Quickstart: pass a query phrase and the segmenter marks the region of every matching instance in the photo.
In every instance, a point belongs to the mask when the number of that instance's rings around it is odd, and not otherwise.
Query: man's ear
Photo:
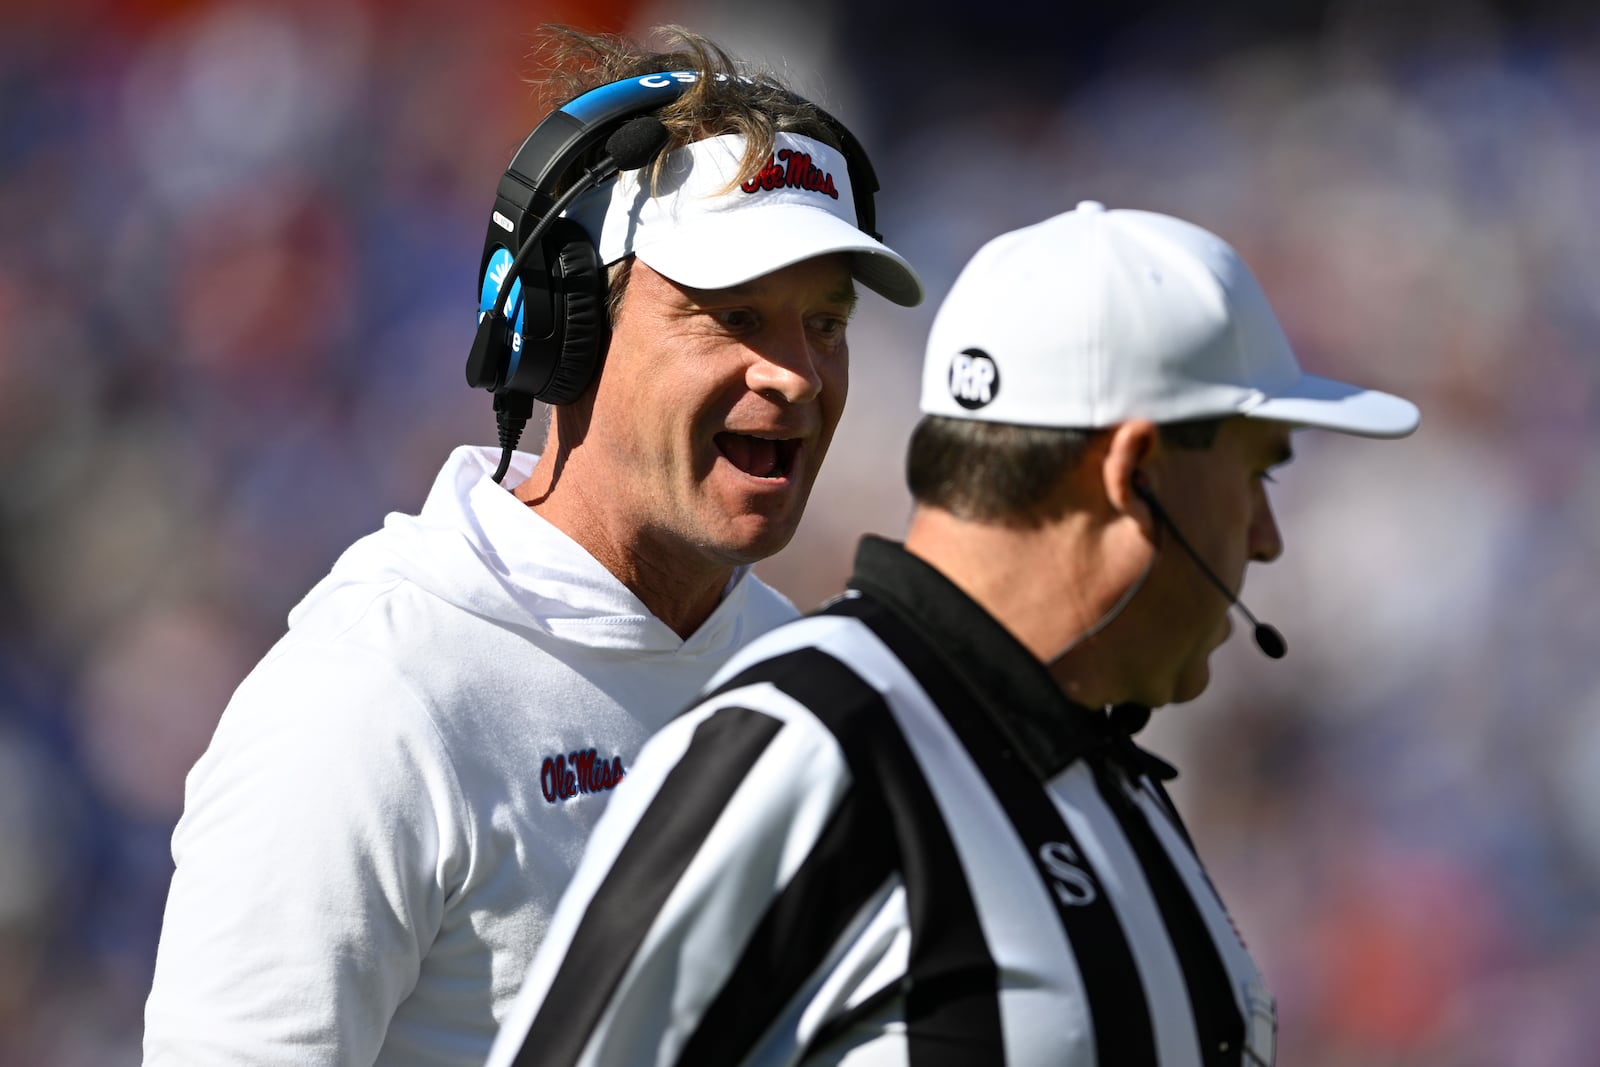
[[[1160,453],[1161,443],[1158,425],[1148,420],[1138,419],[1119,424],[1111,429],[1108,444],[1101,465],[1103,488],[1108,502],[1115,511],[1135,518],[1141,527],[1153,536],[1156,525],[1155,518],[1146,502],[1134,490],[1135,476],[1143,477],[1150,488],[1155,489],[1152,462]]]

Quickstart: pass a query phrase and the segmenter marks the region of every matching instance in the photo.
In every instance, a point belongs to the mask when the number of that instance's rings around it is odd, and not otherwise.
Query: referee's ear
[[[1107,504],[1118,515],[1131,517],[1152,540],[1156,534],[1156,520],[1148,505],[1133,489],[1135,474],[1141,472],[1152,489],[1159,490],[1152,462],[1160,454],[1161,442],[1158,426],[1150,420],[1136,419],[1116,425],[1108,431],[1108,442],[1101,464],[1101,481]]]

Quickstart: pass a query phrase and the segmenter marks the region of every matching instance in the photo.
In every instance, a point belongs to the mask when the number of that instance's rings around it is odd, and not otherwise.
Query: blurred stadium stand
[[[780,67],[859,131],[884,182],[879,224],[922,269],[935,300],[910,314],[868,298],[852,327],[852,401],[800,536],[760,570],[805,607],[839,588],[861,529],[898,534],[907,511],[899,455],[915,413],[921,343],[938,296],[982,240],[1089,198],[1181,214],[1228,236],[1261,276],[1307,366],[1400,390],[1422,404],[1423,429],[1400,444],[1307,436],[1276,491],[1288,554],[1250,577],[1249,604],[1287,634],[1290,658],[1271,665],[1237,639],[1214,658],[1215,686],[1197,703],[1158,714],[1150,743],[1185,767],[1179,792],[1212,870],[1281,1001],[1280,1062],[1304,1067],[1560,1067],[1593,1062],[1600,1033],[1600,614],[1600,36],[1600,18],[1576,4],[1285,3],[1070,5],[899,5],[817,0],[799,9],[713,0],[510,3],[7,1],[0,15],[0,1067],[135,1065],[183,781],[234,685],[281,630],[286,612],[347,544],[395,509],[414,510],[452,444],[494,439],[488,400],[461,383],[475,309],[475,263],[495,179],[540,112],[525,82],[532,31],[544,19],[613,30],[680,21]]]

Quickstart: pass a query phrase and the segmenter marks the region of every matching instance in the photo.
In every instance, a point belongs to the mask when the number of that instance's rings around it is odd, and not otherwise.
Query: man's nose
[[[1268,563],[1280,557],[1284,548],[1280,530],[1264,486],[1258,486],[1254,517],[1250,531],[1249,557],[1254,561]]]
[[[823,380],[818,365],[820,355],[814,348],[803,323],[798,321],[779,330],[770,331],[752,350],[752,359],[747,372],[747,383],[753,391],[779,395],[792,404],[812,401],[822,392]]]

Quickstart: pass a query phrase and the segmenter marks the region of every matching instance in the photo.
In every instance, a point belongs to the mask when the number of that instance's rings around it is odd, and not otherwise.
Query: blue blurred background
[[[1178,792],[1216,879],[1281,1000],[1281,1063],[1306,1066],[1595,1064],[1600,1039],[1600,449],[1600,225],[1600,20],[1577,7],[1397,2],[1130,4],[1087,13],[1056,3],[882,5],[831,0],[788,6],[705,0],[509,3],[9,0],[0,10],[0,1065],[134,1065],[185,777],[236,683],[281,631],[286,612],[347,544],[395,509],[414,511],[451,446],[494,439],[488,397],[463,386],[480,244],[496,178],[540,112],[524,79],[538,22],[627,31],[678,20],[778,69],[855,128],[883,178],[880,226],[922,270],[935,301],[910,313],[868,296],[852,328],[853,399],[799,537],[760,571],[806,608],[840,588],[859,531],[899,534],[908,510],[899,457],[915,413],[921,345],[937,298],[984,239],[1090,199],[1184,215],[1230,238],[1259,274],[1308,368],[1400,390],[1423,406],[1423,429],[1402,443],[1305,434],[1276,492],[1288,554],[1250,577],[1246,602],[1287,634],[1290,657],[1268,664],[1240,637],[1214,658],[1215,686],[1197,703],[1160,712],[1145,739],[1185,768]]]

